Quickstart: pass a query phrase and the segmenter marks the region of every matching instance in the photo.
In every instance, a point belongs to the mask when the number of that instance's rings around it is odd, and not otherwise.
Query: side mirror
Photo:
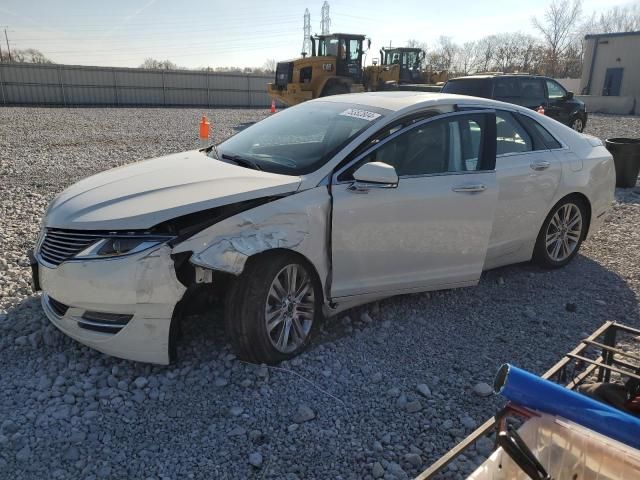
[[[353,174],[355,181],[348,189],[358,193],[365,193],[369,190],[375,188],[397,188],[399,180],[394,167],[382,162],[371,162],[363,165],[356,170]]]
[[[569,100],[574,98],[574,92],[570,91],[568,91],[565,97],[568,101]]]

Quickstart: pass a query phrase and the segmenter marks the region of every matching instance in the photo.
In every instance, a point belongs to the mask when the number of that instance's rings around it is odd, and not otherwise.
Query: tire
[[[534,249],[533,261],[542,268],[553,269],[562,267],[569,263],[578,252],[585,235],[588,224],[587,209],[583,200],[575,196],[569,196],[557,203],[546,218],[538,235]]]
[[[341,83],[335,83],[335,82],[325,86],[322,93],[321,97],[329,96],[334,95],[346,94],[350,92],[349,88],[345,85]]]
[[[250,362],[273,364],[293,357],[305,349],[321,317],[321,288],[311,268],[295,254],[287,253],[261,255],[248,261],[243,272],[228,291],[225,312],[225,325],[229,339],[239,357]],[[287,280],[292,277],[295,271],[295,279],[292,283],[301,295],[297,301],[287,285]],[[268,313],[276,314],[268,318]],[[302,286],[306,289],[302,295]],[[270,323],[272,330],[267,329]]]
[[[576,115],[572,120],[570,126],[572,129],[581,133],[584,131],[585,126],[583,117],[579,115]]]

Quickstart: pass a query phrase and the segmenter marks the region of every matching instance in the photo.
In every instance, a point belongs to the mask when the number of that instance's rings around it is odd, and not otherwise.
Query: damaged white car
[[[331,96],[289,108],[244,130],[214,148],[171,155],[103,172],[69,187],[49,205],[33,255],[34,284],[42,289],[42,305],[49,319],[67,335],[102,352],[133,360],[167,364],[174,354],[177,328],[187,306],[214,289],[224,293],[226,330],[239,355],[251,361],[273,363],[294,356],[304,348],[320,318],[369,301],[398,294],[475,285],[484,269],[533,259],[543,267],[560,267],[572,260],[588,233],[597,229],[612,202],[615,179],[613,160],[599,139],[579,134],[555,121],[519,106],[471,97],[411,92],[390,92]]]

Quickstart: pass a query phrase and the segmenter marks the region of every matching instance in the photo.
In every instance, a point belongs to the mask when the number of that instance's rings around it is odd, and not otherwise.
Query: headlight
[[[174,237],[147,236],[143,237],[111,237],[102,239],[83,250],[73,258],[78,259],[103,258],[118,256],[129,255],[141,252],[159,245],[169,240]]]

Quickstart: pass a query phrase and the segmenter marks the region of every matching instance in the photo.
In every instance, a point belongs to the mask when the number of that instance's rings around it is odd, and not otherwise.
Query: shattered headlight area
[[[100,240],[78,254],[73,258],[80,259],[102,258],[118,256],[129,255],[141,252],[165,243],[173,238],[169,236],[165,237],[150,236],[134,237],[121,237],[115,236]]]

